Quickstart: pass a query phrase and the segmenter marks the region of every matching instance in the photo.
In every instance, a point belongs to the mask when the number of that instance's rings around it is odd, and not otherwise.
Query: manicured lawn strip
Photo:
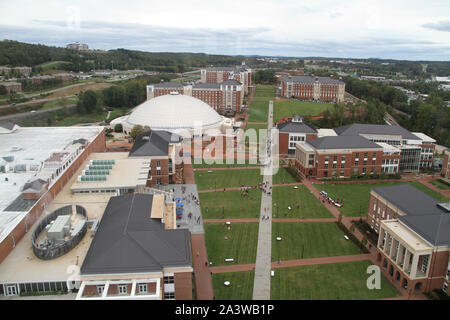
[[[215,160],[213,164],[207,164],[204,159],[201,164],[195,164],[194,160],[193,162],[193,168],[212,168],[210,169],[219,168],[228,168],[235,167],[262,166],[258,161],[258,159],[246,159],[244,160],[245,164],[238,163],[238,159],[224,159],[220,161],[223,163],[217,163],[218,161],[219,160]],[[230,164],[227,163],[232,163]]]
[[[274,86],[256,86],[255,93],[249,107],[249,117],[248,122],[267,122],[268,118],[268,114],[269,102],[270,100],[274,100],[276,90]]]
[[[234,218],[256,218],[260,216],[261,196],[261,191],[256,189],[249,190],[249,196],[245,197],[241,196],[242,192],[240,191],[228,191],[224,192],[222,191],[206,193],[200,193],[199,196],[203,219],[220,219],[224,215],[225,219]]]
[[[365,216],[367,213],[370,195],[370,190],[376,187],[397,185],[404,183],[410,183],[415,187],[440,200],[444,201],[446,198],[416,181],[410,182],[392,181],[394,182],[384,182],[372,184],[366,183],[353,183],[331,184],[315,184],[316,189],[320,191],[325,190],[331,198],[345,201],[344,202],[344,206],[338,209],[343,213],[344,216],[349,217]]]
[[[271,299],[276,300],[367,300],[397,297],[399,294],[396,289],[388,282],[384,276],[381,276],[381,290],[374,289],[370,291],[367,287],[367,280],[370,275],[366,273],[367,269],[371,264],[369,261],[355,261],[342,263],[316,265],[275,269],[275,276],[271,278]]]
[[[260,169],[249,169],[247,170],[211,170],[214,172],[200,171],[195,171],[194,173],[198,191],[199,190],[214,190],[215,188],[220,189],[232,187],[241,187],[241,185],[250,186],[256,185],[262,181],[263,177]]]
[[[421,183],[416,181],[411,181],[413,182],[408,182],[418,189],[439,200],[445,202],[449,200],[448,198],[422,184]]]
[[[360,250],[350,241],[345,239],[343,233],[334,222],[307,222],[297,223],[275,222],[272,225],[272,255],[273,259],[289,260],[300,259],[326,257],[348,255],[359,254]],[[281,241],[276,240],[277,237],[282,237]]]
[[[245,271],[243,272],[238,272],[217,274],[213,274],[212,277],[214,293],[216,300],[252,300],[253,293],[254,277],[254,271]],[[225,281],[229,281],[230,285],[225,287],[224,283]]]
[[[301,101],[291,100],[284,100],[280,101],[274,101],[274,121],[277,121],[282,118],[286,117],[290,117],[294,115],[311,116],[318,115],[326,110],[330,110],[333,108],[333,104],[329,103],[321,103]]]
[[[430,180],[429,183],[430,183],[438,188],[442,190],[449,190],[450,188],[450,186],[445,184],[446,183],[444,183],[437,179],[433,179],[435,180]]]
[[[259,223],[232,223],[232,227],[229,231],[224,223],[205,223],[205,238],[209,262],[213,262],[213,266],[222,265],[229,265],[248,264],[256,262],[256,257]],[[226,262],[224,261],[229,258],[233,258],[234,262]],[[228,240],[224,238],[228,236]]]
[[[279,168],[277,173],[272,177],[272,183],[275,184],[291,183],[295,183],[297,182],[293,176],[285,169],[287,168]]]
[[[267,131],[268,125],[266,124],[247,124],[247,126],[246,126],[245,130],[252,129],[256,130],[256,132],[258,135],[259,138],[259,130],[264,129],[266,129]]]
[[[333,218],[333,216],[311,193],[305,186],[301,185],[295,190],[293,186],[275,187],[273,189],[272,212],[273,218],[298,218],[302,217],[307,218]],[[293,210],[287,210],[289,205]],[[297,204],[300,208],[296,208]]]

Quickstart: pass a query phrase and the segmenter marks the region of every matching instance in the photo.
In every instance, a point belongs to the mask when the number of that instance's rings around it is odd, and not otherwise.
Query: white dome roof
[[[153,130],[167,130],[169,131],[177,129],[192,129],[201,124],[202,128],[205,129],[221,126],[222,118],[212,107],[198,99],[184,95],[171,93],[171,94],[157,97],[146,101],[137,107],[126,120],[130,126],[139,125],[148,126]]]

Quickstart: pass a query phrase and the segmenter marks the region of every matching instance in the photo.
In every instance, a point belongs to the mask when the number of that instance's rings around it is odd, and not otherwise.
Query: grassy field
[[[62,65],[69,64],[72,62],[62,61],[51,61],[49,62],[43,63],[39,65],[36,66],[39,67],[44,71],[48,69],[52,69],[57,68]]]
[[[364,183],[355,183],[333,184],[319,184],[314,185],[318,191],[325,190],[332,199],[344,199],[344,207],[339,209],[343,214],[345,216],[350,217],[365,216],[367,213],[370,195],[370,190],[375,187],[396,185],[403,183],[409,183],[439,200],[445,201],[445,197],[430,189],[418,182],[405,182],[395,181],[391,182],[384,182],[372,184]]]
[[[345,239],[343,233],[334,222],[312,222],[296,223],[274,222],[272,225],[272,255],[273,259],[289,260],[335,256],[359,254],[360,250],[356,247],[354,243]],[[282,241],[277,241],[275,237],[281,237]]]
[[[70,97],[66,98],[62,98],[50,101],[45,103],[41,109],[42,110],[43,110],[56,107],[65,106],[72,104],[76,104],[78,100],[78,98],[76,97]]]
[[[242,185],[249,186],[256,185],[262,181],[262,177],[260,169],[251,169],[247,170],[243,169],[244,170],[216,170],[212,172],[208,173],[207,171],[195,171],[194,173],[197,186],[198,190],[214,190],[215,188],[220,189],[232,187],[239,187]]]
[[[371,263],[368,261],[356,261],[343,263],[316,265],[277,269],[274,276],[271,280],[271,299],[276,300],[367,300],[397,297],[399,294],[396,289],[381,275],[381,290],[375,289],[369,290],[366,283],[369,276],[366,272]]]
[[[253,293],[254,277],[254,271],[245,271],[243,272],[224,273],[218,274],[213,274],[212,278],[214,293],[216,300],[252,300]],[[225,281],[229,281],[230,285],[225,287],[224,283]]]
[[[445,184],[446,183],[444,183],[437,179],[432,180],[428,181],[433,185],[442,190],[449,190],[450,188],[450,186]]]
[[[220,164],[218,163],[208,164],[203,161],[201,162],[203,163],[197,164],[193,163],[193,168],[212,168],[210,169],[219,168],[239,167],[256,166],[261,166],[263,165],[259,164],[257,159],[252,161],[256,163],[252,163],[247,159],[246,159],[244,164],[237,163],[238,159],[223,159],[222,162],[224,163]],[[227,162],[231,163],[233,164],[227,164]]]
[[[294,183],[296,183],[297,182],[293,176],[285,169],[287,168],[279,168],[277,174],[275,174],[272,178],[272,183],[275,184]]]
[[[247,125],[245,129],[246,130],[251,129],[255,129],[257,132],[258,134],[260,129],[267,129],[268,127],[268,125],[266,124],[250,124],[252,123],[248,124]]]
[[[78,124],[87,123],[100,122],[105,120],[106,114],[107,113],[101,113],[99,114],[92,114],[80,115],[76,114],[63,119],[54,124],[57,126],[72,126]]]
[[[333,104],[327,103],[322,103],[310,102],[291,100],[284,100],[280,101],[274,101],[274,120],[275,122],[284,117],[290,117],[294,115],[311,116],[318,115],[326,110],[330,110],[333,108]]]
[[[114,85],[115,84],[107,83],[94,83],[90,84],[85,84],[68,88],[54,93],[45,98],[50,98],[54,99],[73,95],[77,94],[81,91],[92,90],[101,90]]]
[[[274,218],[298,218],[302,217],[309,218],[333,218],[333,216],[310,192],[305,186],[302,185],[295,189],[291,186],[273,188],[273,207],[272,212]],[[293,210],[287,210],[289,205]],[[297,204],[299,207],[297,210]]]
[[[205,193],[200,193],[199,196],[202,212],[203,219],[219,219],[224,215],[225,219],[232,218],[254,218],[259,217],[261,202],[261,190],[250,190],[248,197],[241,197],[242,191],[224,191]]]
[[[205,223],[205,238],[209,262],[213,262],[213,266],[220,265],[231,265],[255,263],[256,259],[257,244],[258,238],[258,223],[233,223],[230,231],[221,223]],[[233,258],[234,262],[225,262],[226,258]]]
[[[255,93],[249,107],[249,117],[248,122],[267,122],[268,118],[269,101],[275,99],[276,90],[274,86],[256,86]]]

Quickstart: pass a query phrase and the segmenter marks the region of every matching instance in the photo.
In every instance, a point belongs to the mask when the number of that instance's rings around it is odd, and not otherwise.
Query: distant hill
[[[55,61],[65,61],[70,62],[58,67],[68,71],[89,71],[95,67],[95,69],[107,69],[112,68],[121,70],[134,69],[142,69],[152,71],[175,72],[183,72],[193,68],[198,68],[212,65],[225,66],[239,65],[246,58],[242,56],[211,55],[200,53],[167,53],[163,52],[157,53],[122,49],[118,49],[106,51],[92,50],[81,52],[59,47],[31,44],[8,40],[0,41],[0,65],[15,66],[30,66],[38,68],[38,65]]]

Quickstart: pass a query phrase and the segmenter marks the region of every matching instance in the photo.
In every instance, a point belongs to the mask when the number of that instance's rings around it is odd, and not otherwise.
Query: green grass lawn
[[[316,265],[276,269],[275,275],[271,280],[271,299],[277,300],[369,300],[395,297],[399,295],[398,291],[390,284],[384,276],[381,276],[381,289],[368,290],[367,285],[367,280],[370,275],[366,273],[367,269],[371,264],[369,261],[355,261],[343,263]]]
[[[249,107],[249,117],[248,122],[267,122],[268,118],[269,101],[275,99],[276,90],[274,86],[256,86],[255,93]]]
[[[207,164],[203,159],[202,163],[198,164],[196,164],[193,160],[193,168],[212,168],[210,169],[219,168],[239,167],[256,166],[262,166],[258,161],[257,159],[244,159],[245,164],[237,163],[239,159],[223,159],[221,164],[216,162],[212,164]]]
[[[307,222],[297,223],[275,222],[272,225],[272,257],[276,262],[278,259],[287,260],[314,258],[358,254],[361,252],[352,241],[344,239],[344,234],[334,222]],[[281,237],[282,241],[277,241],[275,237]]]
[[[440,189],[445,190],[449,190],[450,188],[450,186],[442,182],[438,179],[434,179],[434,180],[429,181],[430,183]]]
[[[230,231],[221,223],[205,223],[205,238],[209,262],[213,262],[213,266],[222,265],[229,265],[248,264],[256,262],[256,257],[259,223],[232,223],[232,227]],[[233,258],[234,262],[225,262],[226,258]]]
[[[293,176],[285,169],[287,168],[279,168],[277,174],[275,174],[272,178],[272,183],[275,184],[291,183],[295,183],[297,182]]]
[[[302,217],[309,218],[333,218],[333,216],[311,193],[305,186],[301,185],[295,190],[293,186],[277,187],[273,188],[273,209],[272,213],[274,218],[298,218]],[[289,205],[293,210],[287,210]],[[300,208],[296,208],[297,204]]]
[[[268,125],[266,124],[250,124],[252,123],[248,124],[247,125],[245,129],[246,130],[251,129],[255,129],[258,134],[260,129],[266,129],[267,131]]]
[[[241,197],[242,191],[228,191],[224,192],[222,191],[206,193],[200,193],[199,196],[203,219],[219,219],[224,215],[225,219],[234,218],[256,218],[260,216],[261,196],[261,190],[250,190],[248,197]]]
[[[216,300],[252,300],[253,293],[254,277],[254,271],[245,271],[243,272],[238,272],[215,274],[212,275],[213,289]],[[229,281],[230,285],[225,287],[224,283],[225,281]]]
[[[76,97],[71,97],[67,98],[62,98],[46,102],[41,109],[42,110],[48,109],[51,108],[63,106],[67,106],[71,104],[76,104],[78,100],[78,98]]]
[[[350,217],[365,216],[367,213],[370,195],[370,190],[375,187],[397,185],[403,183],[408,183],[441,201],[445,201],[445,197],[430,189],[420,183],[415,181],[411,182],[406,182],[395,181],[391,182],[384,182],[372,184],[366,183],[355,183],[333,184],[315,184],[316,189],[320,191],[325,190],[332,199],[344,199],[344,207],[339,209],[343,214],[345,216]]]
[[[263,177],[260,169],[251,169],[247,170],[243,169],[244,170],[211,170],[214,171],[209,173],[206,171],[195,171],[194,173],[198,191],[199,190],[214,190],[215,188],[220,189],[232,187],[239,187],[242,185],[249,186],[256,185],[261,182]]]
[[[291,100],[284,100],[280,101],[274,101],[274,120],[275,122],[284,117],[290,117],[294,115],[311,116],[318,115],[326,110],[330,110],[333,108],[333,104],[329,103],[321,103],[301,101]]]

